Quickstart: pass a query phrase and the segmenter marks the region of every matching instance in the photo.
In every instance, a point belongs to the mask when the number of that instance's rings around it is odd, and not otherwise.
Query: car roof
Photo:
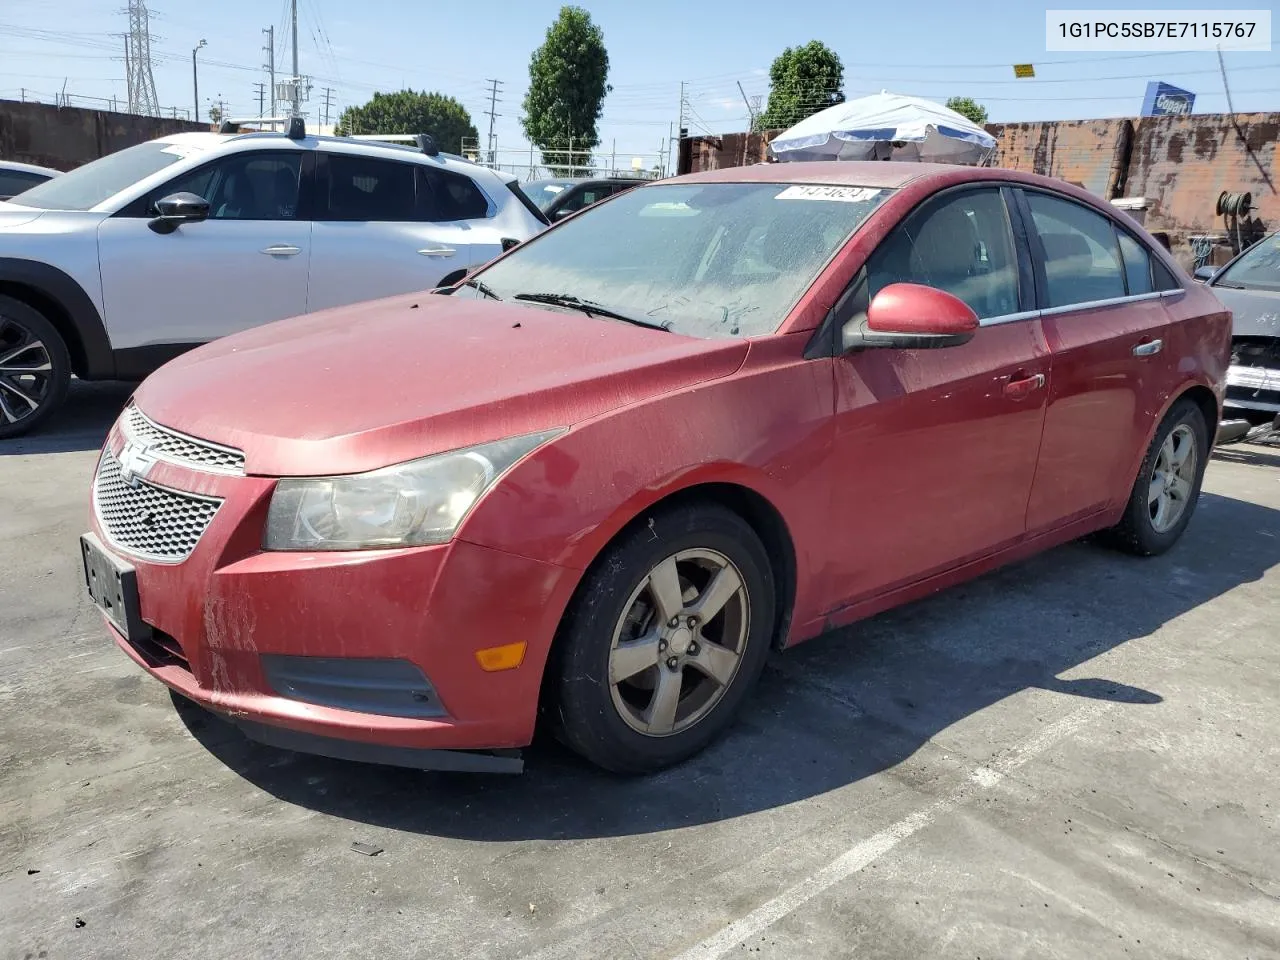
[[[60,175],[61,171],[48,167],[15,161],[0,160],[0,169],[10,170],[17,172],[24,172],[42,174],[50,176],[50,177]]]
[[[311,146],[342,147],[344,152],[357,152],[368,156],[391,155],[397,159],[457,169],[470,175],[486,176],[502,182],[515,181],[515,175],[500,172],[473,162],[463,157],[441,151],[434,157],[424,154],[417,146],[384,141],[364,140],[358,136],[345,137],[310,135],[296,142],[280,131],[242,131],[231,134],[207,132],[182,133],[157,138],[155,142],[193,147],[202,151],[209,151],[234,144]]]
[[[957,165],[899,161],[813,161],[761,163],[748,166],[724,168],[685,175],[680,180],[690,182],[744,182],[799,183],[896,188],[918,180],[936,178],[950,178],[965,168]],[[970,168],[976,172],[981,171],[982,179],[997,172],[994,168]]]

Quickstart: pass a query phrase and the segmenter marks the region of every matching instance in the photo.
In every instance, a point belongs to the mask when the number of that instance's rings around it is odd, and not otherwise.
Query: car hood
[[[579,314],[441,295],[415,294],[331,310],[266,325],[207,344],[170,362],[146,381],[134,395],[139,408],[160,425],[243,450],[249,473],[273,476],[353,473],[486,441],[571,425],[622,406],[733,373],[748,352],[745,340],[703,340]]]
[[[1220,286],[1211,286],[1212,291],[1233,314],[1233,336],[1259,336],[1280,337],[1280,293],[1266,291],[1238,289]]]

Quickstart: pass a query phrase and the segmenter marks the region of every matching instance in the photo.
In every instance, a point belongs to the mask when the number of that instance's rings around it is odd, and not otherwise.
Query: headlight
[[[263,547],[268,550],[349,550],[402,547],[448,542],[471,507],[499,476],[524,456],[562,431],[555,430],[488,443],[437,455],[362,474],[340,477],[279,480],[269,510]]]

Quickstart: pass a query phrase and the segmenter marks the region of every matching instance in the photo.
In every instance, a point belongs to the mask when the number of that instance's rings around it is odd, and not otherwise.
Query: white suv
[[[62,403],[72,373],[83,379],[140,379],[177,354],[204,342],[277,319],[356,302],[445,285],[541,230],[547,221],[514,178],[439,152],[430,137],[417,137],[417,148],[355,139],[306,136],[299,122],[289,133],[179,134],[124,149],[33,188],[0,207],[0,438],[24,434]]]

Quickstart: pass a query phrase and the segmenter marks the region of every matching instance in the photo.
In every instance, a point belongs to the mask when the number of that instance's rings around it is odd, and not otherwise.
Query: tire
[[[691,503],[648,514],[609,545],[587,574],[561,626],[551,667],[550,719],[558,737],[590,762],[615,773],[642,774],[666,768],[693,756],[721,736],[732,723],[758,679],[768,655],[775,622],[776,589],[766,549],[749,524],[735,512],[714,503]],[[709,609],[712,615],[690,628],[689,619]],[[678,603],[680,612],[674,619],[668,615]]]
[[[1144,458],[1123,516],[1119,524],[1107,531],[1107,538],[1115,547],[1139,556],[1154,556],[1166,552],[1180,538],[1194,513],[1210,451],[1208,431],[1202,412],[1191,399],[1181,399],[1174,404],[1157,430]],[[1169,450],[1180,451],[1184,442],[1189,444],[1185,456],[1194,456],[1194,462],[1172,471],[1180,483],[1166,489],[1167,502],[1181,503],[1176,516],[1165,514],[1163,521],[1159,517],[1159,499],[1153,500],[1151,492],[1158,483],[1168,483]],[[1175,487],[1182,493],[1176,498],[1171,494]]]
[[[70,359],[66,345],[53,325],[41,314],[21,301],[0,295],[0,440],[20,436],[37,427],[59,407],[65,399],[71,376]]]

